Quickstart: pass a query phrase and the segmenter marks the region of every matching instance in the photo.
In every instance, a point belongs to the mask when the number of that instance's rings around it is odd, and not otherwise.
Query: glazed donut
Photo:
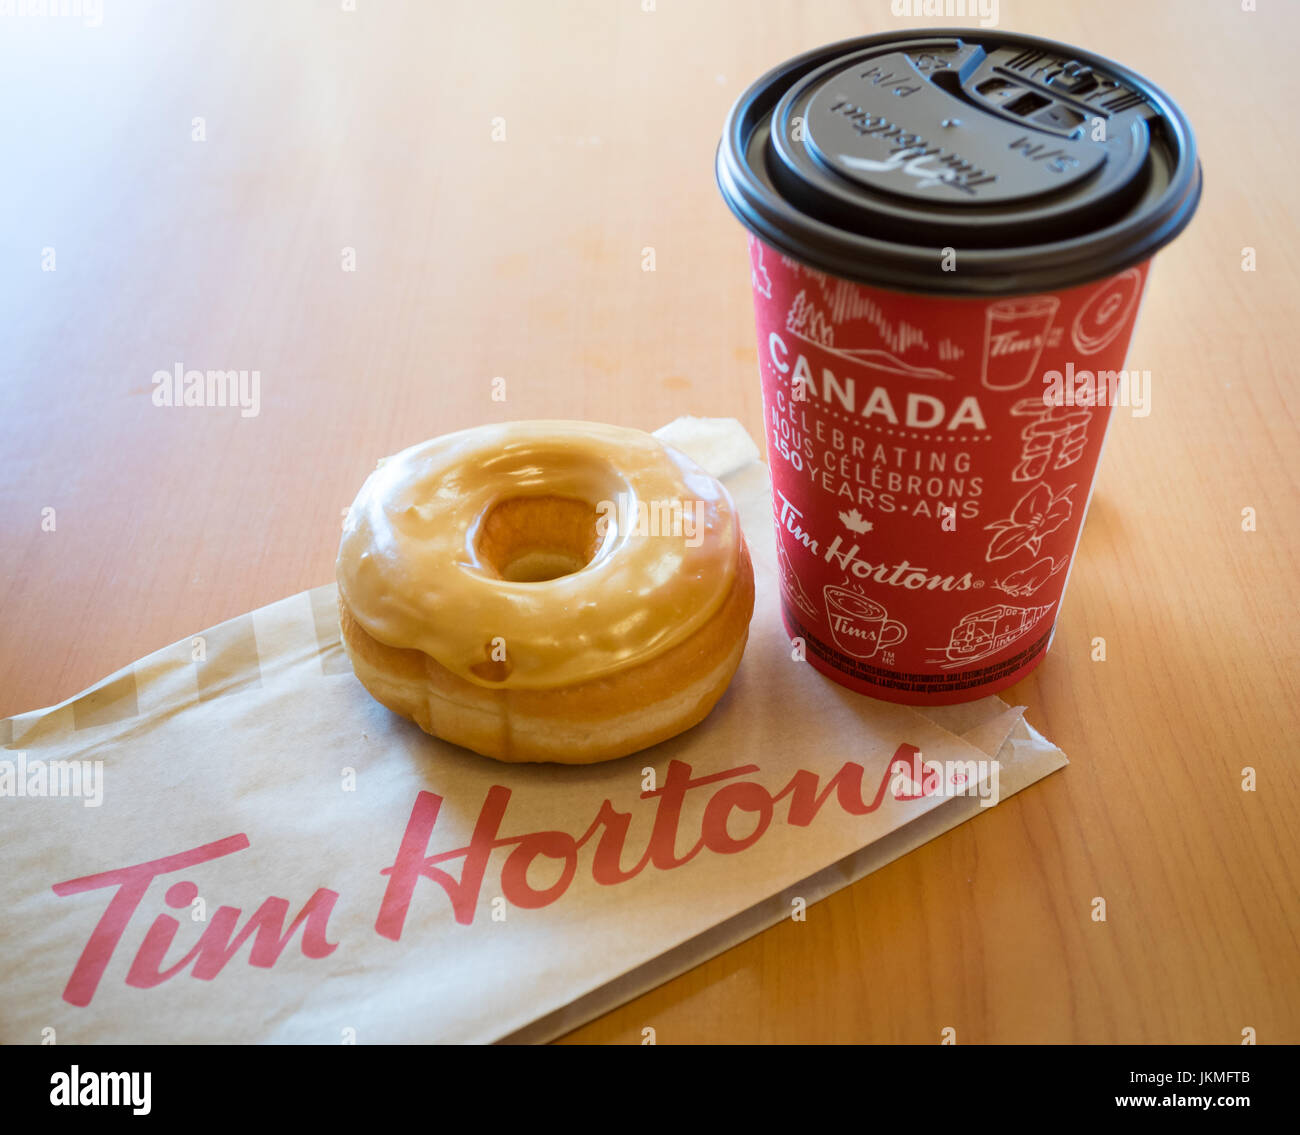
[[[624,756],[682,732],[705,718],[731,681],[746,644],[755,588],[749,555],[728,490],[689,458],[642,431],[584,422],[528,421],[477,427],[419,444],[380,462],[349,509],[336,564],[342,639],[357,677],[375,699],[430,734],[502,761],[585,764]]]

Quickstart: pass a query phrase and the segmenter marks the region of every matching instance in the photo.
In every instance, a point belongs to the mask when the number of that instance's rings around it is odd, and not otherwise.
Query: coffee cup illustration
[[[995,302],[987,308],[982,380],[983,386],[995,390],[1012,390],[1024,386],[1033,376],[1059,303],[1058,297],[1039,295]]]
[[[890,620],[884,607],[858,593],[836,585],[827,585],[824,590],[827,614],[833,638],[838,648],[846,654],[861,661],[871,659],[881,650],[902,642],[907,637],[907,629],[901,622]]]

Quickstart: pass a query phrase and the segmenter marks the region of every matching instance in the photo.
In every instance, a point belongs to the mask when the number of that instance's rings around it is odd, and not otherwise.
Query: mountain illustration
[[[786,330],[845,360],[887,376],[931,380],[952,380],[953,375],[937,368],[913,365],[884,350],[873,348],[842,349],[834,346],[834,330],[832,320],[809,299],[805,290],[801,290],[795,297],[787,314]]]

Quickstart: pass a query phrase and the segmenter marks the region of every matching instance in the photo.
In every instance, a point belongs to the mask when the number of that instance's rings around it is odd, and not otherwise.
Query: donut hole
[[[591,562],[599,546],[598,511],[591,503],[582,500],[553,496],[530,496],[503,500],[495,504],[484,517],[477,538],[476,549],[480,560],[501,578],[513,582],[543,582],[575,573]]]

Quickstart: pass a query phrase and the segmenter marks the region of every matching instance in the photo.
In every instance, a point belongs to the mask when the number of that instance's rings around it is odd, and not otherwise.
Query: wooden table
[[[762,434],[744,235],[715,190],[711,162],[726,110],[746,83],[783,58],[827,41],[904,26],[885,2],[794,4],[672,0],[537,4],[249,3],[108,4],[102,17],[4,17],[0,31],[3,297],[0,544],[0,715],[58,702],[135,658],[210,625],[331,578],[340,514],[377,457],[443,431],[514,417],[594,418],[651,429],[680,414],[732,416]],[[1008,696],[1073,759],[1071,767],[822,903],[572,1034],[573,1041],[636,1043],[652,1024],[660,1041],[936,1041],[949,1025],[960,1042],[1179,1042],[1300,1041],[1300,775],[1297,771],[1297,427],[1296,89],[1291,47],[1300,37],[1300,7],[1262,0],[1255,14],[1228,0],[1005,3],[1002,26],[1086,45],[1148,74],[1181,101],[1198,132],[1207,176],[1203,206],[1189,231],[1158,257],[1130,359],[1155,375],[1150,417],[1117,416],[1050,659]],[[259,413],[152,405],[152,374],[177,367],[259,370]],[[1107,661],[1090,660],[1093,637],[1106,638]],[[1104,924],[1090,918],[1095,896],[1108,902]]]

